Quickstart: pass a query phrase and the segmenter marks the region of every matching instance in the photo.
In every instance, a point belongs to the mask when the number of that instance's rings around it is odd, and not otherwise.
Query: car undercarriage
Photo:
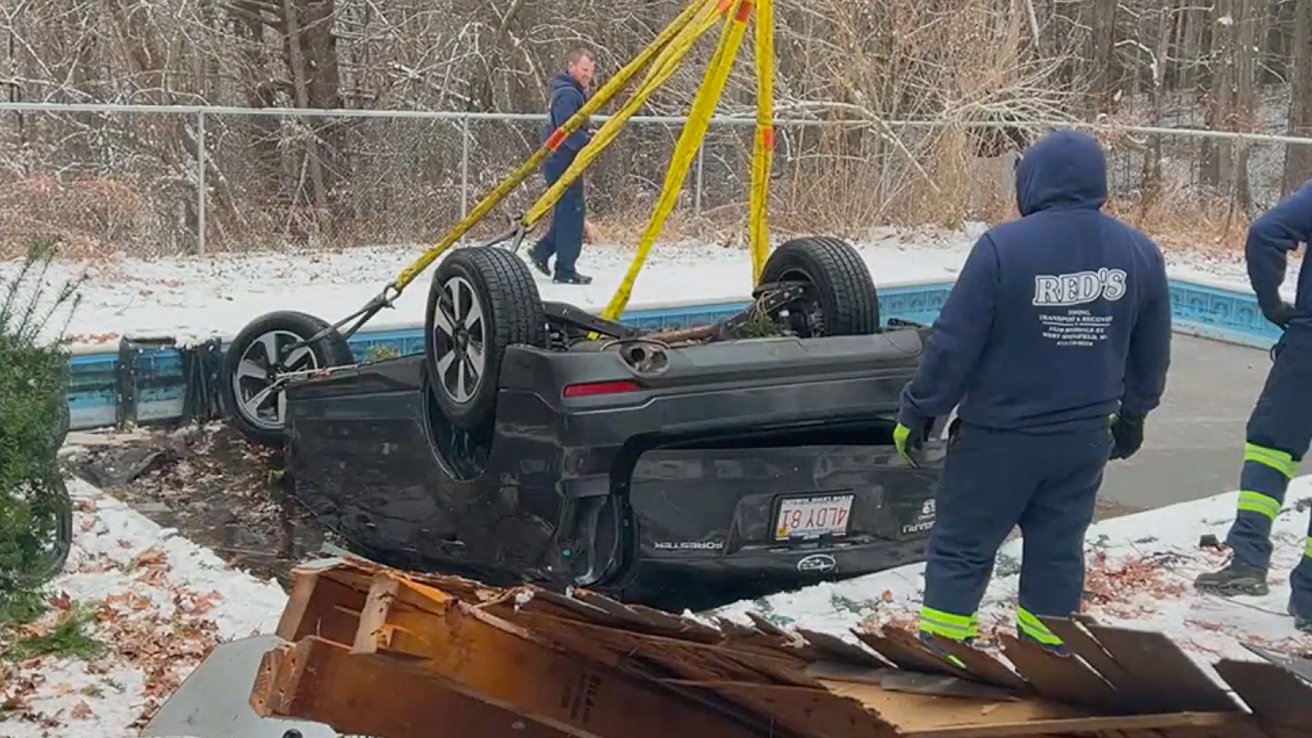
[[[926,329],[913,325],[880,325],[874,282],[855,248],[838,240],[818,238],[789,241],[774,252],[748,309],[718,324],[644,333],[563,303],[543,303],[526,263],[508,250],[494,246],[456,250],[435,269],[427,307],[425,353],[356,365],[339,334],[308,345],[300,360],[310,370],[291,373],[257,414],[243,411],[271,385],[259,359],[270,343],[310,338],[322,322],[296,313],[276,313],[237,336],[228,352],[233,423],[255,441],[286,445],[293,496],[362,555],[408,569],[462,573],[496,583],[529,581],[556,587],[586,586],[651,604],[675,605],[694,588],[723,590],[726,598],[862,574],[922,559],[932,511],[944,419],[929,432],[930,462],[915,469],[897,456],[891,438],[900,391],[918,364]]]

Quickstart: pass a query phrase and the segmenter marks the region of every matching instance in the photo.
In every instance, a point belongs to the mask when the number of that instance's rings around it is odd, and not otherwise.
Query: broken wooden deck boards
[[[658,736],[713,735],[729,738],[1017,738],[1024,736],[1111,738],[1286,738],[1312,696],[1312,686],[1293,671],[1272,663],[1222,662],[1217,670],[1248,703],[1231,696],[1162,634],[1107,628],[1084,618],[1048,621],[1063,636],[1075,654],[1062,656],[1004,637],[1004,660],[960,644],[947,647],[959,660],[950,663],[906,632],[859,633],[859,642],[779,628],[764,621],[712,625],[694,619],[622,604],[591,592],[566,596],[526,587],[501,590],[458,578],[412,575],[349,559],[334,565],[299,570],[278,634],[291,643],[269,654],[251,699],[259,713],[327,722],[341,732],[408,738],[435,721],[458,721],[469,738],[515,735],[530,738],[654,738]],[[1283,690],[1277,699],[1231,680],[1253,680],[1255,673]]]

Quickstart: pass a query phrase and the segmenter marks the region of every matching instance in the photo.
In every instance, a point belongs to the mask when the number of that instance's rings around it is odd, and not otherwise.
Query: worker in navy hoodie
[[[581,252],[584,235],[585,219],[584,179],[580,176],[563,193],[553,207],[551,223],[548,230],[530,251],[530,258],[535,267],[545,275],[552,276],[548,260],[555,255],[554,283],[589,285],[591,278],[577,272],[575,265]],[[550,80],[548,119],[540,134],[543,143],[584,105],[594,72],[594,60],[588,51],[576,48],[568,57],[567,69]],[[586,123],[563,140],[544,162],[542,170],[549,187],[561,177],[591,136]]]
[[[991,228],[975,243],[931,331],[916,376],[904,387],[894,439],[900,453],[912,464],[919,463],[929,423],[957,408],[960,429],[950,437],[936,502],[937,516],[929,544],[920,627],[922,640],[934,645],[937,637],[966,642],[977,636],[977,610],[990,579],[998,548],[1017,524],[1024,538],[1017,620],[1020,635],[1059,651],[1063,643],[1037,617],[1068,617],[1080,609],[1084,577],[1084,542],[1107,461],[1135,454],[1142,442],[1145,417],[1160,403],[1170,356],[1171,314],[1163,259],[1157,246],[1141,232],[1101,212],[1107,193],[1106,160],[1097,140],[1080,132],[1055,132],[1039,140],[1024,153],[1015,173],[1020,218]]]
[[[1263,595],[1268,592],[1267,575],[1273,548],[1270,539],[1271,528],[1284,503],[1287,486],[1312,442],[1312,295],[1312,260],[1304,259],[1293,306],[1282,299],[1278,290],[1285,277],[1288,253],[1312,240],[1312,180],[1251,224],[1245,250],[1249,279],[1264,317],[1284,330],[1273,349],[1273,364],[1247,425],[1237,513],[1226,540],[1233,557],[1225,568],[1199,576],[1195,583],[1199,590],[1225,595],[1244,594]],[[1303,554],[1290,579],[1292,593],[1288,608],[1299,630],[1312,632],[1312,527]]]

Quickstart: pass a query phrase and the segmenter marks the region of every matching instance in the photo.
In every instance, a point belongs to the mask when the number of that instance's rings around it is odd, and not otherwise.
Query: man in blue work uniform
[[[556,256],[554,283],[589,285],[592,278],[578,273],[574,265],[581,252],[584,235],[585,217],[584,178],[578,177],[563,193],[553,207],[550,228],[531,249],[530,258],[535,267],[544,274],[550,276],[549,258]],[[566,71],[551,78],[547,121],[542,130],[542,142],[546,143],[553,133],[583,106],[594,72],[594,60],[587,50],[577,49],[570,53]],[[560,178],[591,136],[585,124],[563,140],[544,162],[543,173],[549,187]]]
[[[1284,503],[1286,488],[1312,441],[1312,301],[1312,271],[1306,258],[1300,271],[1295,305],[1287,304],[1278,293],[1286,272],[1287,253],[1312,240],[1312,180],[1251,224],[1245,246],[1249,278],[1264,316],[1285,331],[1271,352],[1275,360],[1248,422],[1237,515],[1226,539],[1234,557],[1222,570],[1201,575],[1195,583],[1199,590],[1225,595],[1243,594],[1262,595],[1268,593],[1267,574],[1272,553],[1271,528]],[[1292,574],[1289,609],[1299,630],[1312,632],[1312,528],[1302,558]]]
[[[922,639],[972,640],[977,634],[977,610],[990,579],[998,548],[1017,524],[1024,540],[1017,619],[1019,634],[1056,650],[1063,644],[1036,616],[1067,617],[1079,611],[1084,579],[1084,540],[1108,458],[1129,458],[1142,444],[1144,419],[1160,402],[1170,355],[1171,315],[1163,258],[1157,246],[1139,231],[1101,212],[1107,194],[1105,157],[1098,141],[1080,132],[1054,132],[1035,143],[1022,157],[1015,176],[1020,218],[989,229],[975,244],[933,327],[916,377],[904,388],[894,441],[905,458],[917,464],[929,423],[958,407],[960,430],[949,440],[929,547],[920,625]]]

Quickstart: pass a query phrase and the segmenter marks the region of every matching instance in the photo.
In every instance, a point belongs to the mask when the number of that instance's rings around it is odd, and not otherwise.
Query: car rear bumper
[[[731,557],[708,555],[694,556],[679,560],[645,560],[638,562],[630,577],[623,582],[622,593],[626,599],[668,609],[704,610],[783,591],[793,590],[819,583],[853,578],[924,561],[929,538],[921,538],[899,542],[888,541],[845,547],[819,547],[786,552],[754,551]],[[799,565],[810,557],[832,562],[832,570],[799,572]]]
[[[830,444],[729,448],[656,449],[640,455],[626,488],[633,535],[630,564],[622,578],[641,590],[671,590],[686,598],[690,589],[709,585],[713,603],[757,587],[764,591],[858,576],[922,560],[935,515],[934,498],[939,477],[941,445],[936,443],[928,464],[916,469],[908,466],[886,442],[888,430],[873,425],[869,444]],[[784,502],[809,499],[841,501],[845,512],[830,533],[797,538],[780,529]]]

